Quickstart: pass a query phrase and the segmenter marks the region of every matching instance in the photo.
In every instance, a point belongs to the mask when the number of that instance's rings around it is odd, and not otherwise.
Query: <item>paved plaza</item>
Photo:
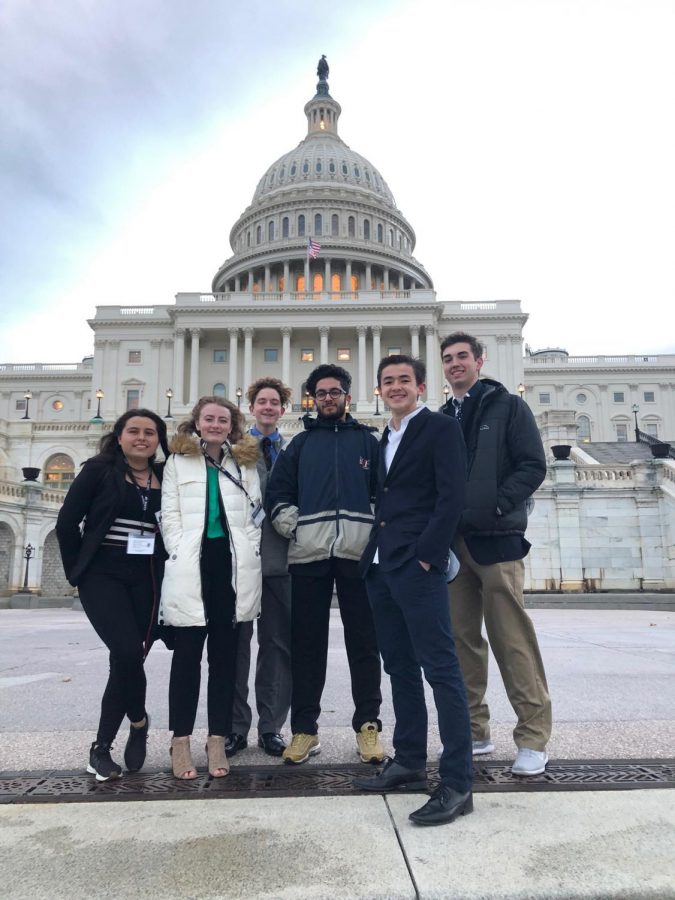
[[[423,795],[348,796],[1,805],[0,810],[0,897],[79,897],[386,898],[675,898],[675,794],[668,789],[475,794],[475,814],[438,829],[415,829],[406,816],[423,802]],[[548,749],[552,760],[675,758],[675,613],[669,611],[536,609],[531,612],[538,633],[554,705],[554,733]],[[82,771],[95,726],[106,669],[106,654],[82,613],[67,609],[0,611],[0,771]],[[338,612],[332,612],[328,675],[320,727],[322,751],[314,765],[356,764],[349,683]],[[153,717],[147,769],[168,770],[167,690],[170,653],[158,644],[148,657],[149,709]],[[513,716],[494,664],[489,695],[494,724],[495,760],[511,760]],[[252,746],[233,760],[233,767],[274,764]],[[385,677],[383,715],[385,743],[390,746],[392,716],[389,686]],[[194,743],[196,765],[203,766],[204,710],[201,706]],[[434,761],[438,740],[433,714],[428,755]]]

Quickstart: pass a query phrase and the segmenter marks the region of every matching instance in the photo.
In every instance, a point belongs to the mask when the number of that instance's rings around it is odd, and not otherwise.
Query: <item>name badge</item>
[[[261,504],[259,502],[252,511],[252,521],[256,527],[260,528],[266,516],[265,512]]]
[[[129,533],[127,543],[127,554],[142,555],[153,555],[155,546],[155,533],[145,535]]]

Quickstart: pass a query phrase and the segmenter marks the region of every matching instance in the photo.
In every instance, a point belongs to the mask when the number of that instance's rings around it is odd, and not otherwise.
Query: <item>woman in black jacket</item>
[[[143,664],[151,645],[165,555],[158,528],[162,467],[154,458],[159,444],[167,457],[166,423],[155,413],[146,409],[127,410],[115,423],[112,431],[101,439],[98,454],[86,462],[70,488],[57,520],[56,531],[66,576],[71,584],[78,587],[81,604],[94,629],[110,651],[110,672],[101,705],[101,713],[96,739],[91,745],[88,770],[99,782],[121,776],[121,767],[111,759],[111,747],[126,714],[131,724],[124,754],[126,769],[138,772],[145,760],[149,717],[145,709],[146,679]]]

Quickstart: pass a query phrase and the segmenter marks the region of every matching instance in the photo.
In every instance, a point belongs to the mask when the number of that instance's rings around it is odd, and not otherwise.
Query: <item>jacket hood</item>
[[[307,413],[302,418],[305,430],[310,430],[318,428],[327,428],[334,429],[335,425],[340,429],[361,429],[368,432],[378,432],[377,427],[369,426],[360,422],[347,413],[344,421],[325,420],[318,417],[314,417]]]
[[[226,448],[231,447],[232,455],[239,465],[256,465],[259,455],[259,444],[256,438],[246,434],[235,445],[222,445]],[[178,433],[171,442],[170,449],[172,453],[185,456],[196,456],[202,453],[197,435],[189,435]]]

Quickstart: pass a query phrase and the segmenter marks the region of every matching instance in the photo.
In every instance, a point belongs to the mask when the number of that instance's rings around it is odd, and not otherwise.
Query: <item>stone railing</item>
[[[12,498],[25,501],[28,487],[32,488],[34,492],[39,491],[39,500],[36,505],[54,505],[61,506],[68,491],[64,490],[51,488],[47,490],[41,482],[22,482],[20,483],[4,481],[0,483],[0,497],[5,498]]]
[[[429,289],[400,289],[392,287],[387,290],[373,290],[304,292],[256,291],[220,292],[212,294],[180,293],[176,295],[177,306],[199,306],[208,304],[225,303],[240,305],[257,305],[261,303],[281,304],[286,303],[312,303],[361,302],[365,303],[401,300],[424,303],[436,302],[434,292]],[[483,304],[463,304],[463,309],[494,311],[496,304]]]
[[[632,468],[624,466],[613,466],[577,465],[575,473],[576,480],[579,482],[609,482],[620,483],[623,485],[633,482],[634,476]]]
[[[4,497],[21,498],[25,497],[25,489],[22,485],[10,482],[0,482],[0,496]]]
[[[650,355],[640,356],[636,355],[606,356],[602,355],[594,356],[564,356],[560,355],[548,357],[547,356],[524,356],[524,364],[526,368],[530,366],[546,366],[557,367],[561,365],[568,366],[590,367],[599,366],[641,366],[645,367],[662,366],[675,366],[675,355]]]
[[[94,429],[91,423],[87,422],[51,422],[49,423],[43,422],[41,423],[33,423],[32,429],[34,433],[41,432],[83,432],[94,431],[98,435],[99,424],[94,422]]]
[[[37,363],[32,364],[0,364],[0,374],[37,374],[44,373],[48,374],[74,372],[86,372],[90,373],[92,369],[92,363],[55,363],[51,364]]]

